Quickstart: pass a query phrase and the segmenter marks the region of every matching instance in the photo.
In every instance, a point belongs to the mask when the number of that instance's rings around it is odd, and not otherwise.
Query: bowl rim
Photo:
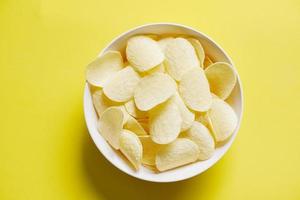
[[[240,116],[238,119],[238,124],[233,133],[230,140],[227,142],[228,146],[225,150],[221,152],[220,156],[216,160],[201,171],[185,176],[174,177],[173,179],[165,179],[161,180],[156,178],[146,178],[142,176],[138,176],[137,174],[130,173],[124,170],[118,165],[112,161],[108,155],[104,153],[100,146],[96,141],[95,137],[92,133],[92,124],[90,119],[89,121],[87,106],[86,107],[87,102],[89,86],[87,82],[85,82],[84,93],[83,98],[84,116],[86,124],[89,134],[97,148],[106,159],[115,167],[124,173],[128,175],[144,181],[155,182],[160,183],[175,182],[184,180],[189,179],[200,174],[204,172],[216,164],[220,160],[222,159],[225,154],[231,148],[232,144],[235,139],[240,128],[243,116],[244,108],[244,101],[243,88],[241,80],[238,72],[236,68],[234,63],[231,58],[222,47],[211,38],[202,32],[191,27],[186,25],[176,23],[162,22],[155,23],[148,23],[138,26],[132,28],[118,35],[112,40],[108,43],[106,45],[101,51],[98,55],[101,55],[113,44],[119,39],[136,30],[144,28],[150,26],[171,26],[178,27],[193,31],[202,36],[209,41],[217,48],[221,51],[228,60],[232,66],[237,76],[237,82],[239,85],[240,94],[239,92],[240,100]]]

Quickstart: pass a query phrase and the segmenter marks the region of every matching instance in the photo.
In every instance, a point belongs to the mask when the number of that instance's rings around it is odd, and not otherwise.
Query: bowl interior
[[[86,84],[84,95],[84,110],[87,126],[90,134],[97,147],[106,158],[115,166],[124,172],[130,175],[140,179],[156,182],[172,182],[186,179],[201,173],[206,170],[218,161],[230,147],[236,135],[239,128],[242,114],[242,102],[243,104],[241,85],[240,79],[235,68],[238,79],[237,83],[230,97],[226,100],[234,109],[239,119],[239,122],[232,136],[226,144],[217,148],[213,156],[209,160],[201,161],[181,167],[164,172],[157,173],[142,166],[139,171],[135,171],[124,157],[117,151],[112,148],[97,131],[97,115],[93,105],[90,91],[88,85]],[[185,26],[174,24],[150,24],[142,26],[136,28],[122,34],[113,40],[100,54],[108,50],[119,50],[124,53],[125,46],[127,41],[131,36],[139,34],[176,35],[189,35],[200,40],[201,43],[206,52],[214,62],[219,61],[229,62],[234,68],[234,65],[224,50],[207,36],[191,28]]]

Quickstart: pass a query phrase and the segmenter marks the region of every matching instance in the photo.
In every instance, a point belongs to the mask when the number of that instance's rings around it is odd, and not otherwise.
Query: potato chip
[[[148,165],[152,166],[155,165],[155,160],[156,154],[159,149],[162,145],[157,144],[156,142],[155,144],[149,136],[139,136],[139,138],[142,144],[143,148],[143,152],[142,163]]]
[[[129,39],[127,45],[126,51],[127,59],[132,65],[134,67],[139,71],[141,72],[146,71],[158,65],[163,62],[164,58],[164,55],[156,41],[148,37],[144,36],[136,36]]]
[[[188,139],[184,138],[179,138],[167,145],[162,146],[157,153],[156,158],[156,166],[159,171],[163,171],[178,167],[186,164],[194,162],[198,159],[199,155],[199,149],[196,143]]]
[[[202,68],[198,67],[199,68],[194,68],[190,70],[183,75],[181,80],[179,83],[179,92],[185,103],[189,108],[195,111],[199,111],[201,112],[206,111],[210,108],[212,101],[212,97],[211,95],[208,81]]]
[[[102,90],[95,90],[97,91],[93,92],[92,97],[93,103],[97,113],[99,117],[100,117],[105,110],[109,107],[113,105],[113,102],[110,100],[104,95]]]
[[[158,45],[159,45],[163,53],[164,52],[165,52],[166,47],[169,42],[175,38],[172,37],[167,37],[163,38],[158,41]]]
[[[133,132],[138,135],[147,135],[147,133],[139,123],[136,119],[130,116],[129,117],[127,121],[124,126],[124,128]]]
[[[138,170],[141,164],[142,159],[143,151],[142,145],[137,135],[128,130],[125,130],[125,129],[121,132],[119,143],[120,141],[120,149],[121,151],[125,156],[132,164],[136,170]]]
[[[125,107],[128,113],[132,116],[136,118],[144,118],[148,117],[148,113],[144,111],[142,111],[137,108],[133,99],[131,99],[131,100],[125,103]]]
[[[205,55],[205,57],[203,67],[205,69],[212,64],[213,64],[213,62],[209,56],[207,55]]]
[[[110,99],[117,102],[123,102],[127,101],[133,97],[134,91],[140,79],[140,76],[129,66],[125,68],[124,68],[115,74],[105,85],[103,89],[104,94]]]
[[[101,116],[98,121],[98,131],[111,146],[116,149],[119,149],[119,140],[120,136],[123,126],[123,117],[124,119],[123,113],[121,109],[117,107],[110,107],[105,110]]]
[[[236,75],[233,69],[228,63],[222,62],[216,62],[205,69],[205,73],[210,85],[210,88],[211,92],[215,94],[223,100],[228,98],[228,97],[231,93],[235,85],[237,80]]]
[[[177,91],[172,98],[175,102],[177,105],[181,115],[182,121],[181,127],[181,131],[184,131],[188,129],[192,124],[195,118],[195,114],[187,108],[182,99],[178,93]]]
[[[188,38],[188,41],[191,43],[195,50],[199,60],[200,64],[201,67],[203,68],[205,57],[205,53],[203,48],[199,40],[192,38]]]
[[[200,151],[198,159],[202,160],[206,160],[210,158],[213,155],[215,147],[214,140],[212,136],[210,135],[209,131],[204,125],[200,123],[195,121],[189,129],[181,134],[182,137],[187,138],[191,140],[197,144],[199,148],[199,152]]]
[[[200,64],[193,46],[185,39],[183,38],[177,38],[168,42],[168,43],[165,49],[166,65],[166,69],[167,71],[175,80],[180,81],[182,76],[188,71],[193,68],[199,67],[201,65]]]
[[[214,98],[213,97],[212,105],[210,109],[207,113],[208,116],[210,120],[210,125],[212,129],[213,134],[216,140],[216,142],[222,142],[229,138],[232,134],[237,126],[238,122],[238,119],[235,112],[234,111],[226,102],[220,99]]]
[[[156,74],[152,74],[141,79],[134,93],[134,97],[135,103],[138,109],[144,111],[150,110],[151,109],[157,105],[162,103],[164,102],[171,96],[175,93],[176,89],[176,84],[174,80],[169,76],[167,74],[157,73]]]
[[[172,99],[171,99],[166,102],[156,107],[149,112],[150,116],[149,121],[150,134],[153,141],[159,144],[166,144],[171,142],[175,140],[179,134],[181,129],[182,120],[180,111],[179,111],[178,107]]]
[[[108,79],[112,77],[115,73],[123,68],[123,59],[119,51],[107,51],[101,56],[97,58],[91,63],[87,66],[86,73],[86,80],[92,85],[100,87],[103,87],[108,80]]]

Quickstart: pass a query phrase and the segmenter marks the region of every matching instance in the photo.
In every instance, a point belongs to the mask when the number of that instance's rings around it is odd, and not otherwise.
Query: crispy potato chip
[[[197,144],[199,148],[199,152],[200,151],[198,159],[202,160],[206,160],[210,158],[213,155],[215,147],[214,140],[212,136],[210,135],[209,131],[204,125],[200,123],[195,121],[189,129],[181,134],[182,137],[187,138],[191,140]]]
[[[164,52],[165,52],[166,47],[169,42],[175,38],[172,37],[167,37],[163,38],[158,41],[158,45],[159,45],[163,53]]]
[[[124,119],[123,113],[121,109],[117,107],[110,107],[105,110],[101,116],[98,121],[98,131],[111,146],[116,149],[119,149],[119,140],[120,136],[123,126],[123,117]]]
[[[193,68],[199,67],[201,65],[200,64],[193,46],[186,39],[182,38],[177,38],[168,42],[168,43],[165,49],[166,65],[166,69],[167,71],[175,80],[180,81],[182,76],[188,71]]]
[[[129,115],[125,109],[125,106],[117,102],[112,101],[109,99],[104,95],[102,90],[96,90],[92,95],[93,103],[97,113],[100,118],[102,114],[107,108],[114,106],[114,107],[118,107],[122,110],[123,116],[123,124],[126,122],[129,116]]]
[[[163,171],[178,167],[186,164],[194,162],[198,159],[199,155],[199,149],[196,143],[188,139],[184,138],[179,138],[167,145],[165,145],[158,150],[156,157],[156,166],[159,171]]]
[[[210,108],[212,101],[212,97],[211,95],[208,81],[202,68],[198,67],[199,68],[194,68],[190,70],[183,75],[181,80],[179,84],[179,92],[185,103],[189,108],[195,111],[199,111],[201,112],[206,111]]]
[[[141,164],[143,152],[143,148],[141,143],[137,135],[128,130],[126,130],[124,129],[121,134],[120,137],[120,149],[121,151],[127,158],[132,164],[136,170],[138,170]]]
[[[134,97],[135,103],[138,109],[144,111],[150,110],[151,109],[157,105],[162,103],[175,93],[176,89],[176,84],[174,80],[169,76],[167,74],[157,73],[156,74],[152,74],[141,79],[134,93]]]
[[[125,103],[125,107],[128,113],[132,116],[136,118],[144,118],[148,117],[148,113],[144,111],[142,111],[137,108],[133,99],[131,99],[131,100]]]
[[[213,64],[213,62],[208,55],[205,55],[205,57],[203,67],[205,69],[212,64]]]
[[[113,102],[110,100],[104,95],[102,90],[95,90],[97,91],[93,92],[92,97],[93,103],[99,117],[100,117],[105,110],[109,107],[113,105]]]
[[[134,67],[139,71],[141,72],[146,71],[158,65],[163,62],[164,58],[164,55],[156,41],[148,37],[144,36],[136,36],[129,39],[127,45],[126,51],[127,59],[132,65]]]
[[[188,41],[191,43],[195,50],[199,60],[200,64],[201,67],[203,68],[205,57],[205,53],[203,48],[199,40],[192,38],[188,38]]]
[[[237,80],[236,75],[233,69],[228,63],[222,62],[216,62],[205,69],[205,73],[210,85],[210,90],[219,97],[224,100],[225,99],[230,95],[235,85]]]
[[[97,58],[91,63],[87,66],[86,73],[86,80],[92,85],[100,87],[103,87],[109,78],[111,78],[115,73],[123,68],[123,60],[121,55],[120,52],[116,51],[107,51],[101,56]]]
[[[156,107],[149,112],[150,116],[149,121],[150,134],[153,141],[159,144],[166,144],[171,142],[175,140],[179,134],[180,132],[182,121],[181,114],[178,108],[178,107],[172,99],[171,99],[166,102]]]
[[[237,118],[236,114],[229,104],[222,100],[221,99],[213,98],[212,105],[210,109],[207,113],[212,131],[214,136],[216,140],[216,142],[222,142],[229,138],[232,134],[237,126],[238,122],[238,118]]]
[[[123,102],[127,101],[133,97],[134,91],[140,79],[140,76],[129,66],[125,68],[124,68],[115,74],[105,85],[103,89],[104,94],[110,99],[117,102]]]
[[[177,105],[181,115],[182,121],[181,127],[181,131],[184,131],[188,129],[192,124],[195,118],[195,114],[188,109],[184,103],[182,99],[178,93],[177,91],[172,98],[175,102]]]
[[[152,166],[155,165],[155,160],[156,154],[159,149],[162,145],[157,144],[156,142],[155,144],[149,136],[139,136],[139,138],[142,144],[143,148],[143,153],[142,162],[143,164]]]
[[[147,135],[147,133],[139,123],[136,119],[130,116],[129,117],[127,121],[124,126],[125,129],[129,130],[138,135]]]

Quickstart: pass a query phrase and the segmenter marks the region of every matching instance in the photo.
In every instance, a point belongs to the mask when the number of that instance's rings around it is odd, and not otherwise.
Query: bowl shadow
[[[212,198],[219,190],[225,179],[224,172],[226,173],[227,167],[227,160],[222,159],[210,169],[199,175],[187,180],[169,183],[156,183],[140,180],[130,176],[124,173],[107,161],[97,148],[88,133],[87,127],[85,129],[82,140],[82,170],[88,182],[97,195],[101,198],[112,200],[118,199],[131,200],[137,200],[144,199],[142,200],[165,199],[171,200],[182,199],[187,199],[191,192],[198,194],[196,199],[203,199]]]

